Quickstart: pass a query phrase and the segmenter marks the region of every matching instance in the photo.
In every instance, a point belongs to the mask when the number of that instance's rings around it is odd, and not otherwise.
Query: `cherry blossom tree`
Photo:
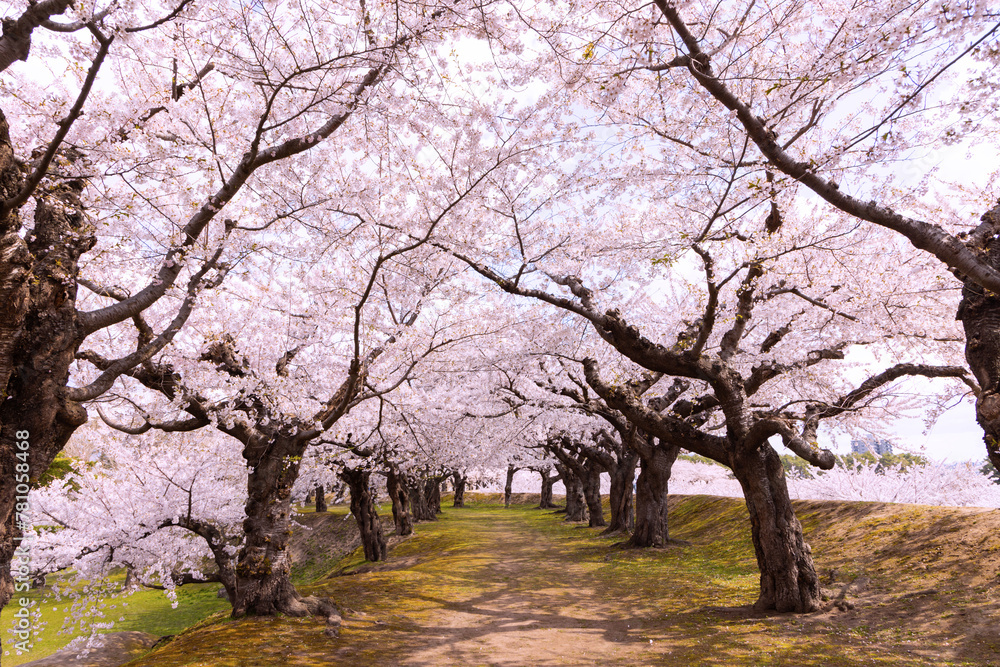
[[[956,6],[927,2],[859,6],[854,3],[802,3],[777,9],[754,2],[675,3],[659,0],[642,12],[631,12],[617,3],[599,4],[594,11],[563,17],[553,51],[577,84],[621,122],[632,123],[684,149],[682,159],[722,164],[747,174],[754,186],[770,193],[770,210],[761,222],[768,230],[782,228],[782,201],[809,198],[850,219],[890,230],[943,263],[962,284],[962,301],[954,307],[964,327],[967,360],[982,390],[977,395],[977,420],[983,428],[987,452],[998,465],[998,429],[996,303],[991,296],[1000,286],[995,242],[1000,216],[996,204],[995,167],[989,157],[956,175],[934,156],[962,146],[970,151],[993,145],[996,119],[997,62],[1000,14],[986,3],[971,2]]]
[[[438,279],[427,260],[412,257],[423,243],[380,239],[377,227],[366,225],[339,251],[360,252],[361,264],[335,282],[333,276],[313,265],[300,276],[308,281],[320,278],[314,297],[320,302],[315,316],[295,317],[299,333],[294,347],[261,344],[254,359],[243,354],[236,330],[247,336],[267,336],[274,330],[245,327],[247,311],[241,308],[227,319],[216,309],[211,323],[217,332],[200,351],[169,365],[161,360],[133,377],[172,402],[159,409],[180,409],[187,415],[166,421],[144,418],[137,427],[117,425],[122,431],[191,430],[211,426],[241,442],[243,459],[249,470],[243,547],[238,554],[233,615],[318,612],[320,601],[299,596],[290,580],[290,564],[287,549],[292,493],[304,453],[312,443],[338,443],[355,461],[341,459],[339,475],[351,490],[352,510],[358,520],[367,556],[372,560],[385,559],[385,542],[369,490],[372,467],[365,462],[373,453],[365,439],[350,438],[358,430],[358,414],[349,423],[337,424],[353,409],[365,401],[380,400],[409,379],[420,359],[453,342],[435,325],[424,331],[415,330],[424,302],[435,285],[420,281],[420,276]],[[270,313],[266,302],[252,309],[254,324],[287,322],[293,317],[286,310]],[[382,271],[395,273],[393,280],[381,284]],[[362,230],[372,235],[372,247],[362,242]],[[361,413],[381,428],[381,418],[369,413]],[[380,294],[383,299],[377,308],[366,307]],[[415,270],[404,281],[405,261]],[[358,300],[341,300],[355,288]],[[437,221],[430,220],[425,234],[430,235]],[[290,292],[299,293],[301,283],[288,286]],[[104,362],[94,354],[90,358],[99,368]],[[334,325],[339,318],[345,326],[339,332]],[[328,266],[344,266],[343,260]]]
[[[891,410],[890,384],[907,375],[962,378],[967,371],[954,364],[956,335],[932,260],[909,252],[889,234],[861,226],[848,217],[794,200],[785,201],[746,175],[741,155],[690,164],[686,144],[631,136],[631,128],[609,127],[637,159],[585,151],[587,164],[541,163],[534,174],[518,174],[497,185],[492,195],[492,216],[479,227],[450,229],[448,243],[439,244],[508,293],[537,299],[579,317],[629,362],[616,364],[614,381],[605,380],[595,354],[582,345],[573,356],[584,365],[586,382],[608,406],[623,413],[631,423],[668,446],[685,448],[729,466],[744,487],[761,574],[760,608],[806,611],[818,606],[819,589],[813,562],[790,503],[779,458],[768,441],[775,436],[806,461],[826,469],[833,465],[833,454],[816,446],[817,429],[822,421],[860,417],[866,407]],[[667,375],[687,383],[684,406],[661,414],[638,399],[637,387]],[[862,347],[884,360],[865,367],[849,360],[848,351]],[[896,252],[891,266],[874,260],[871,244]],[[783,220],[781,227],[758,226],[760,208]],[[747,174],[765,171],[759,164],[747,164]],[[550,228],[551,220],[568,221]],[[944,391],[963,391],[950,384]]]
[[[233,600],[236,593],[235,563],[241,542],[246,490],[246,469],[241,458],[225,438],[206,430],[198,433],[117,438],[101,432],[101,455],[91,464],[81,463],[74,472],[32,493],[33,523],[49,527],[42,530],[32,549],[33,566],[41,575],[71,568],[79,579],[104,580],[115,568],[126,568],[129,574],[127,588],[139,584],[173,589],[183,583],[219,581]],[[206,569],[206,561],[215,565]]]
[[[4,250],[0,264],[0,381],[5,399],[0,408],[3,447],[0,474],[14,480],[15,442],[27,443],[31,479],[36,479],[88,415],[84,404],[109,390],[123,373],[136,372],[167,347],[188,319],[200,292],[218,285],[234,262],[254,251],[255,233],[276,239],[275,221],[294,219],[323,200],[312,189],[319,164],[346,166],[355,159],[358,138],[337,147],[325,146],[361,108],[368,123],[359,128],[360,145],[383,142],[393,115],[375,99],[405,96],[397,83],[423,44],[432,44],[456,16],[444,8],[409,5],[378,14],[366,7],[312,3],[268,7],[255,3],[147,3],[137,6],[76,7],[59,0],[7,6],[0,52],[5,117],[0,117],[0,244]],[[8,566],[16,539],[14,484],[0,484],[0,605],[13,591]],[[79,358],[102,361],[96,374],[73,364]],[[136,343],[130,350],[125,322],[137,323]],[[81,350],[85,343],[97,349],[99,357]]]

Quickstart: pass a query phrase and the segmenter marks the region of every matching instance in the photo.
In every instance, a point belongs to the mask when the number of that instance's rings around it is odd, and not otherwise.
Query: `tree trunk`
[[[185,528],[205,539],[211,551],[218,570],[217,574],[218,580],[223,586],[230,604],[236,606],[238,584],[234,561],[230,548],[231,544],[220,530],[210,522],[187,518],[182,516],[175,519],[170,519],[161,524],[161,528],[171,525]],[[129,588],[129,582],[134,574],[133,569],[127,568],[125,588]]]
[[[674,462],[680,451],[679,447],[662,445],[662,443],[651,447],[649,456],[643,458],[639,475],[637,480],[635,497],[636,515],[633,536],[627,541],[628,546],[644,548],[665,546],[669,540],[668,521],[668,484]]]
[[[306,616],[310,612],[290,580],[290,558],[286,548],[290,532],[291,490],[298,473],[298,467],[305,444],[292,436],[281,433],[255,433],[244,447],[243,454],[249,465],[248,494],[244,524],[245,542],[239,553],[236,568],[236,597],[232,616],[287,614],[293,616]]]
[[[9,566],[22,534],[17,521],[19,495],[20,475],[27,475],[33,483],[46,471],[76,429],[87,421],[87,411],[79,404],[66,398],[64,391],[83,336],[78,327],[78,315],[75,307],[79,258],[96,243],[79,197],[84,183],[72,179],[53,186],[43,184],[45,197],[37,197],[33,228],[26,238],[21,238],[21,218],[15,211],[0,221],[0,398],[0,494],[0,609],[8,602],[15,589]],[[6,118],[0,113],[0,199],[12,195],[20,189],[21,181],[10,142]],[[25,454],[28,461],[16,458],[18,453]]]
[[[441,482],[441,477],[431,477],[424,481],[424,493],[429,511],[436,515],[442,513],[441,504],[441,492],[440,488]]]
[[[214,553],[215,561],[218,568],[219,581],[223,586],[226,592],[227,598],[231,605],[234,603],[237,597],[237,578],[232,557],[228,552],[224,553]],[[213,552],[217,551],[213,548]]]
[[[562,473],[563,481],[566,488],[566,521],[578,522],[586,520],[586,507],[582,483],[578,476],[571,470],[567,467],[564,467]]]
[[[513,465],[509,465],[507,470],[504,494],[504,507],[509,509],[512,492],[512,484],[514,476],[517,470]]]
[[[635,513],[633,501],[633,484],[638,457],[637,453],[627,448],[622,448],[617,463],[609,472],[611,478],[610,495],[610,522],[603,534],[611,534],[620,533],[631,534],[635,527]]]
[[[325,491],[323,485],[317,485],[315,492],[315,510],[317,513],[322,512],[327,512],[327,506],[325,498]]]
[[[752,537],[760,573],[760,595],[753,608],[760,610],[775,610],[781,612],[808,612],[819,608],[820,588],[809,546],[804,541],[801,526],[793,510],[786,486],[783,466],[776,452],[766,442],[757,450],[733,453],[733,472],[741,484],[750,516]]]
[[[404,479],[406,484],[412,510],[412,516],[415,521],[433,521],[437,519],[436,515],[429,506],[426,495],[421,481],[407,476]]]
[[[982,390],[976,401],[976,411],[977,421],[983,429],[987,454],[994,467],[1000,470],[1000,297],[965,278],[962,297],[956,317],[963,322],[966,338],[965,354],[971,370]],[[973,247],[974,251],[984,256],[990,266],[995,269],[1000,269],[1000,209],[998,205],[982,216],[983,225],[992,225],[991,233],[987,234],[985,248]]]
[[[16,210],[0,220],[0,395],[9,395],[8,382],[16,367],[21,361],[12,355],[13,346],[22,330],[29,303],[29,281],[32,265],[32,259],[24,240],[20,237],[21,219]],[[17,442],[27,442],[31,447],[31,440],[16,438],[16,432],[28,430],[15,415],[2,414],[0,424],[0,489],[0,610],[4,607],[14,592],[14,582],[10,572],[11,561],[21,533],[16,524],[16,509],[17,497],[16,484]],[[0,202],[12,197],[20,191],[23,181],[10,143],[9,128],[5,117],[0,110]]]
[[[452,476],[454,487],[454,496],[453,507],[464,507],[464,495],[467,482],[467,478],[459,472],[454,472]]]
[[[557,474],[550,477],[547,471],[541,471],[541,487],[539,509],[556,509],[557,507],[553,501],[553,489],[554,483],[560,480],[561,476]]]
[[[605,527],[607,524],[603,516],[603,510],[600,491],[600,479],[601,467],[595,463],[588,460],[585,466],[586,474],[581,480],[589,516],[588,527]]]
[[[357,522],[360,531],[363,549],[366,560],[374,562],[386,560],[387,554],[387,543],[383,533],[381,523],[376,510],[370,487],[370,471],[363,469],[353,469],[345,467],[340,471],[340,477],[349,485],[351,500],[351,511]]]
[[[413,533],[413,518],[410,511],[410,500],[403,479],[403,475],[398,473],[395,469],[390,467],[387,476],[387,491],[392,503],[392,509],[396,535],[401,536],[406,536]]]

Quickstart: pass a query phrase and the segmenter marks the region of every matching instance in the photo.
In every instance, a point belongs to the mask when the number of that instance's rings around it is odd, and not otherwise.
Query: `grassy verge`
[[[104,599],[98,607],[105,620],[115,622],[111,632],[136,630],[158,635],[169,635],[178,633],[213,613],[230,608],[228,602],[217,598],[218,585],[190,585],[178,590],[178,607],[172,610],[170,602],[162,592],[154,590],[144,590],[125,596],[111,596]],[[33,645],[28,653],[20,655],[13,649],[13,642],[6,632],[13,622],[17,598],[0,613],[0,626],[4,629],[2,665],[12,667],[50,655],[81,634],[78,630],[63,633],[64,624],[71,615],[72,600],[68,598],[56,599],[50,587],[30,591],[28,597],[35,603],[44,627],[33,638]]]
[[[218,584],[188,585],[178,589],[178,605],[175,610],[162,591],[144,590],[127,595],[112,595],[103,599],[97,609],[104,617],[99,620],[114,621],[114,626],[104,632],[139,631],[161,636],[177,635],[209,618],[223,619],[231,609],[228,600],[217,598]],[[350,542],[358,531],[346,508],[338,506],[326,514],[316,514],[312,508],[299,508],[299,520],[306,529],[299,529],[293,541],[298,549],[298,561],[293,568],[293,578],[296,583],[307,583],[329,573],[343,553],[350,550]],[[52,654],[82,634],[78,627],[64,630],[74,601],[69,598],[55,599],[51,584],[69,585],[69,576],[49,577],[50,585],[40,589],[33,589],[27,595],[39,613],[43,627],[32,637],[33,645],[28,653],[18,655],[8,630],[12,625],[20,593],[0,614],[0,631],[4,632],[2,665],[14,667]],[[119,576],[112,580],[120,584],[124,578]]]

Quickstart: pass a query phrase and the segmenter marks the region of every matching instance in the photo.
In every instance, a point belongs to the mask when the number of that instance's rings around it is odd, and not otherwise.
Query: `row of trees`
[[[672,464],[682,449],[727,465],[744,488],[761,577],[760,609],[808,611],[819,605],[819,585],[772,438],[815,467],[831,468],[834,456],[816,444],[821,424],[850,428],[864,418],[921,407],[892,392],[900,379],[933,378],[938,400],[974,393],[990,459],[1000,464],[996,308],[999,217],[990,188],[954,185],[922,158],[943,147],[993,140],[998,18],[988,6],[923,3],[765,7],[751,0],[635,8],[611,2],[545,5],[241,3],[84,7],[48,0],[7,8],[0,53],[4,106],[0,129],[0,520],[0,605],[13,591],[9,563],[20,534],[14,487],[18,433],[28,433],[30,475],[36,481],[100,402],[104,421],[136,436],[155,431],[206,438],[229,473],[163,465],[162,482],[190,500],[168,518],[194,520],[194,478],[235,479],[246,472],[242,519],[206,542],[231,560],[234,614],[325,613],[327,602],[301,598],[290,583],[287,543],[292,497],[304,469],[333,470],[351,487],[360,523],[376,529],[364,496],[373,471],[406,476],[409,461],[439,474],[505,465],[516,447],[543,448],[594,523],[603,521],[592,492],[595,471],[608,470],[614,483],[610,530],[631,531],[633,544],[651,546],[667,540],[665,496]],[[921,172],[909,175],[891,165],[910,160]],[[634,500],[628,479],[639,465]],[[375,538],[369,557],[385,554]]]

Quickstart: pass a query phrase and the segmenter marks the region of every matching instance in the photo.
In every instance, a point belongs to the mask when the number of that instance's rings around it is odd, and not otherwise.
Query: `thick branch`
[[[766,383],[772,379],[788,372],[812,366],[826,360],[840,360],[845,358],[844,350],[852,343],[844,341],[831,348],[818,350],[812,350],[807,353],[806,359],[790,364],[782,364],[772,361],[766,361],[752,368],[750,376],[744,381],[744,391],[747,396],[753,395]]]
[[[754,299],[753,294],[755,281],[763,274],[763,269],[760,264],[752,263],[737,293],[738,301],[734,324],[722,337],[719,354],[722,361],[727,361],[736,353],[738,344],[751,317]]]
[[[670,444],[679,446],[712,459],[725,465],[730,465],[724,438],[703,433],[680,419],[669,414],[659,413],[643,405],[638,398],[623,389],[610,386],[601,379],[598,363],[593,359],[589,358],[584,360],[585,375],[588,383],[608,405],[624,413],[628,420],[650,435],[657,437]]]
[[[33,4],[29,4],[28,9],[16,20],[8,18],[3,19],[3,32],[0,38],[0,72],[5,70],[18,60],[26,61],[29,54],[32,30],[42,25],[52,17],[62,14],[73,4],[72,0],[43,0]]]
[[[803,437],[815,440],[819,422],[823,419],[834,417],[853,409],[879,388],[905,376],[920,376],[930,378],[952,377],[968,381],[968,371],[965,367],[951,366],[935,366],[919,364],[898,364],[867,379],[855,389],[840,398],[831,405],[813,404],[807,409],[805,422],[803,428]]]
[[[224,246],[220,246],[212,257],[190,278],[186,295],[176,315],[160,335],[130,354],[112,362],[96,380],[86,387],[65,389],[65,396],[71,400],[80,402],[94,399],[110,389],[114,382],[119,376],[138,365],[148,361],[172,341],[176,334],[187,320],[195,305],[198,293],[205,287],[214,287],[220,283],[225,274],[225,270],[220,270],[217,276],[210,281],[206,281],[205,277],[208,272],[220,266],[218,262]]]
[[[829,449],[820,449],[814,440],[808,441],[803,437],[796,433],[792,426],[783,420],[776,419],[758,421],[755,427],[760,427],[761,431],[768,430],[772,431],[768,435],[780,434],[784,445],[800,457],[813,465],[825,470],[832,469],[836,462],[836,457]]]
[[[916,248],[929,252],[953,269],[992,291],[1000,293],[1000,273],[979,257],[959,239],[949,234],[938,226],[901,215],[894,210],[873,200],[866,202],[842,192],[837,184],[816,174],[812,165],[797,160],[777,144],[774,133],[766,126],[764,120],[755,116],[749,106],[741,100],[713,73],[709,57],[700,47],[698,39],[692,34],[680,16],[676,6],[666,0],[653,0],[682,40],[690,55],[689,70],[700,85],[727,108],[734,112],[749,136],[768,160],[782,172],[800,182],[836,208],[855,217],[895,231],[906,237]]]
[[[152,422],[147,415],[142,415],[143,423],[139,426],[126,426],[113,420],[106,415],[98,405],[97,410],[100,417],[105,424],[114,429],[132,435],[140,435],[151,430],[157,430],[165,432],[188,432],[196,430],[209,424],[209,420],[193,417],[188,419],[165,422]]]
[[[714,263],[710,254],[696,244],[693,249],[703,260],[708,296],[704,314],[700,320],[700,326],[697,338],[689,353],[692,358],[697,359],[701,354],[713,330],[717,312],[719,290],[715,282],[714,271]]]

